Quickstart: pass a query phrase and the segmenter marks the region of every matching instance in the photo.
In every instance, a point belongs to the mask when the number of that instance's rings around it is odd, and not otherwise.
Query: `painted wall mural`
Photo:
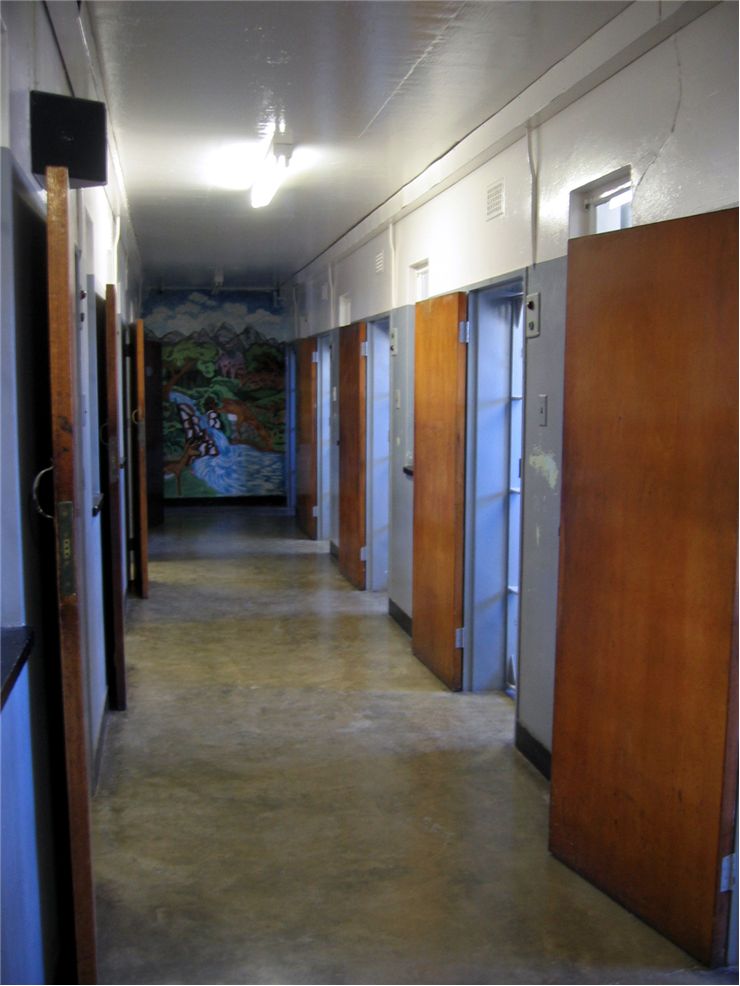
[[[224,291],[214,295],[205,292],[170,291],[150,294],[143,309],[147,336],[162,343],[165,498],[284,496],[285,490],[285,349],[281,316],[273,307],[271,295]]]

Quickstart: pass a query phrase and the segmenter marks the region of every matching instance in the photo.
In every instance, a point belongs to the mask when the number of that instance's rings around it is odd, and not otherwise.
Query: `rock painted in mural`
[[[165,497],[282,496],[285,492],[285,348],[281,342],[262,333],[250,321],[250,315],[266,314],[263,308],[252,314],[244,301],[216,304],[205,294],[194,292],[167,309],[161,300],[150,316],[154,335],[162,345]],[[233,325],[234,314],[242,314],[247,324]],[[188,317],[176,318],[177,311]],[[168,309],[171,317],[162,316]]]

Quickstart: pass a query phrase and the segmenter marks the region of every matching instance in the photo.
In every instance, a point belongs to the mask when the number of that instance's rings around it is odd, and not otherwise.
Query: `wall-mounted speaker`
[[[30,98],[31,160],[33,174],[43,178],[47,166],[62,166],[68,169],[71,188],[77,188],[107,184],[106,108],[105,103],[31,90]]]

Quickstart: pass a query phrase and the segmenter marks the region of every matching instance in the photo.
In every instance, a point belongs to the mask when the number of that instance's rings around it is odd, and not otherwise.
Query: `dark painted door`
[[[367,337],[365,323],[358,323],[339,329],[339,533],[338,562],[341,573],[358,589],[364,589],[366,584],[366,395],[367,361],[364,350]]]
[[[296,445],[296,515],[298,525],[309,538],[315,539],[317,535],[317,521],[316,516],[317,498],[317,364],[314,359],[317,352],[316,339],[300,339],[295,343],[296,359],[296,422],[297,426]]]
[[[109,705],[114,710],[124,710],[126,706],[126,685],[124,639],[124,578],[122,545],[121,468],[119,453],[119,401],[120,387],[118,322],[115,285],[107,285],[105,303],[98,319],[98,379],[100,438],[100,486],[102,494],[103,580],[105,615],[107,675]]]
[[[145,409],[147,426],[146,431],[146,457],[148,512],[149,528],[160,525],[164,522],[164,464],[163,439],[162,376],[161,343],[155,340],[145,339]]]
[[[146,394],[144,331],[143,320],[139,319],[131,326],[132,358],[131,433],[134,531],[133,532],[134,587],[140,597],[147,598],[149,591],[148,560],[148,522]]]

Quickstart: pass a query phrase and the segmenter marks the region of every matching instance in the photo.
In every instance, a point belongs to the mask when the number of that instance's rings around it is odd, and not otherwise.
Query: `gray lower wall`
[[[551,750],[556,640],[560,505],[562,461],[563,396],[567,258],[563,257],[537,266],[528,271],[528,293],[540,293],[540,336],[526,341],[525,368],[525,405],[523,471],[522,562],[519,675],[517,723],[547,750]],[[539,424],[539,395],[547,395],[547,425]]]
[[[389,550],[388,593],[390,602],[412,617],[413,500],[413,479],[402,471],[404,467],[413,461],[414,341],[414,306],[409,305],[395,310],[390,315],[391,337],[396,340],[397,353],[391,357],[391,447],[390,510],[390,528],[392,533]]]

